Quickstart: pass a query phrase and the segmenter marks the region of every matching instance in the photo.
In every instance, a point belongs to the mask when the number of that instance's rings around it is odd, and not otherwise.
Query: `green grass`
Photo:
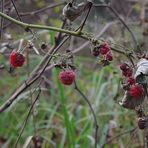
[[[87,104],[74,88],[74,86],[63,86],[58,79],[59,70],[55,68],[52,72],[52,76],[50,80],[52,84],[48,90],[41,93],[40,98],[35,109],[35,119],[36,134],[43,138],[43,142],[42,147],[47,148],[57,147],[60,148],[89,148],[94,146],[94,124],[93,117]],[[122,94],[115,102],[114,98],[117,92],[118,85],[120,76],[119,71],[111,65],[104,68],[92,68],[96,60],[87,58],[76,57],[76,65],[78,65],[77,72],[77,77],[76,77],[78,85],[83,92],[88,98],[92,105],[95,111],[97,118],[99,126],[99,137],[98,148],[105,143],[109,127],[109,123],[113,120],[116,124],[116,127],[113,131],[112,137],[126,130],[131,129],[136,126],[135,121],[136,121],[135,117],[134,112],[124,109],[118,105],[118,101],[122,99]],[[27,115],[29,109],[30,103],[30,98],[26,99],[23,99],[14,105],[11,109],[4,113],[0,114],[0,137],[7,138],[10,146],[14,145],[16,139],[19,133],[23,121]],[[28,137],[34,135],[34,123],[31,115],[25,129],[19,142],[19,147],[22,147]],[[125,147],[131,137],[130,134],[123,135],[125,136],[120,137],[112,142],[112,147],[115,148],[121,145]],[[8,85],[10,81],[11,84],[13,80],[15,81],[16,77],[10,77],[7,73],[0,85],[1,89],[5,85],[7,85],[7,90],[11,92],[17,86]],[[142,135],[139,131],[135,134],[136,136],[135,141],[133,147],[138,144],[142,144]],[[20,75],[17,79],[18,83],[26,76],[24,71],[24,75]],[[9,97],[1,97],[2,103]],[[106,147],[110,147],[110,144],[105,146]],[[48,92],[51,94],[49,95],[45,94]],[[6,93],[5,90],[1,91]],[[23,74],[22,70],[20,74]]]

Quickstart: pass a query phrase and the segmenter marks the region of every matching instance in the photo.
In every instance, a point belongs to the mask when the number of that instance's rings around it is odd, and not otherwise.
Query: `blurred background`
[[[114,60],[108,66],[104,66],[99,63],[99,59],[91,55],[90,44],[84,40],[76,37],[71,37],[62,47],[59,52],[63,53],[68,49],[74,52],[74,63],[76,67],[76,80],[79,87],[83,93],[87,96],[95,111],[99,126],[99,134],[98,147],[113,148],[138,148],[143,147],[143,132],[136,128],[137,125],[135,112],[123,108],[119,104],[123,97],[123,91],[120,87],[120,83],[121,73],[119,69],[119,64],[126,61],[129,62],[127,58],[119,53],[113,52]],[[40,96],[29,118],[25,128],[18,143],[18,147],[55,148],[67,148],[71,147],[78,148],[90,148],[94,146],[94,126],[93,117],[87,104],[74,88],[73,85],[69,87],[61,85],[58,78],[59,69],[52,69],[45,72],[42,76],[43,81],[40,86],[41,90]],[[33,42],[35,47],[39,51],[39,55],[33,50],[31,50],[26,47],[28,40],[32,40],[32,33],[26,32],[20,27],[6,20],[3,20],[2,33],[2,38],[0,41],[0,106],[4,103],[20,85],[23,82],[29,77],[34,68],[38,65],[48,51],[41,48],[41,45],[46,44],[50,49],[55,43],[56,32],[43,30],[32,30],[34,34]],[[124,26],[120,22],[113,12],[104,7],[93,7],[85,26],[84,31],[88,32],[95,37],[117,44],[116,48],[120,50],[127,48],[131,50],[135,47],[130,34]],[[32,103],[38,93],[38,80],[19,96],[16,102],[6,111],[0,114],[0,147],[10,148],[14,146]],[[132,31],[135,36],[142,51],[147,53],[148,45],[148,0],[93,0],[97,4],[110,4],[117,12],[117,13],[124,21]],[[20,15],[23,22],[50,26],[61,27],[63,18],[62,10],[68,1],[52,0],[14,0]],[[27,49],[23,52],[27,58],[24,66],[10,72],[9,56],[12,50],[18,49],[21,42],[21,48]],[[16,12],[10,0],[4,0],[4,13],[9,15],[14,18],[18,19]],[[75,21],[66,25],[65,29],[75,30],[80,24],[86,13],[79,17]],[[50,62],[54,64],[56,58]],[[77,0],[76,3],[85,2]],[[2,2],[0,6],[2,12]]]

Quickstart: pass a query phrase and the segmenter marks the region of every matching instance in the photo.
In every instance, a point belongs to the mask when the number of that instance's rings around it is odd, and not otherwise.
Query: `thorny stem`
[[[21,137],[21,135],[22,135],[28,121],[30,115],[32,111],[34,106],[39,98],[41,91],[41,90],[40,88],[38,94],[32,104],[26,117],[23,123],[23,127],[22,127],[18,137],[14,146],[14,148],[17,148],[17,145]],[[40,82],[39,85],[41,82],[40,80]]]
[[[79,88],[76,82],[77,81],[74,81],[75,89],[84,99],[87,103],[92,113],[94,119],[95,131],[95,148],[97,148],[98,137],[98,133],[99,125],[98,125],[96,116],[93,108],[91,104],[88,99]]]
[[[55,27],[49,26],[40,25],[30,24],[24,23],[13,18],[1,12],[0,11],[0,16],[3,17],[8,20],[13,22],[18,25],[24,28],[24,29],[28,29],[32,28],[37,29],[43,29],[50,30],[58,32],[65,33],[71,35],[80,37],[76,32],[63,29]],[[86,37],[82,36],[81,35],[82,38],[87,39]]]
[[[13,18],[1,12],[0,11],[0,16],[5,18],[5,19],[9,20],[14,23],[24,28],[30,28],[28,29],[33,28],[38,29],[51,30],[57,32],[65,33],[70,35],[82,38],[86,40],[88,40],[91,38],[89,37],[83,33],[79,34],[79,32],[75,31],[71,31],[55,27],[49,26],[40,25],[30,24],[24,23],[20,21],[16,20]],[[124,52],[117,50],[119,49],[113,48],[111,49],[122,54],[126,55],[126,52],[122,51]],[[99,43],[99,40],[98,41]]]

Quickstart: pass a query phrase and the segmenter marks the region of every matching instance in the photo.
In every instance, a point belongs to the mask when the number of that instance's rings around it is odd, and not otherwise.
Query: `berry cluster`
[[[128,64],[124,63],[120,65],[120,68],[122,72],[122,75],[126,77],[127,79],[127,84],[129,85],[128,92],[131,97],[135,99],[139,99],[142,98],[142,97],[144,93],[144,91],[143,86],[135,82],[137,81],[132,77],[133,73],[133,70],[132,69]]]
[[[15,68],[23,66],[24,62],[25,62],[25,58],[21,53],[14,50],[11,52],[9,59],[10,63],[10,65],[14,68]]]
[[[59,78],[62,84],[66,85],[70,85],[74,82],[75,78],[75,72],[72,70],[65,70],[64,72],[64,70],[59,73]]]
[[[107,63],[113,60],[113,57],[110,46],[109,45],[107,42],[103,43],[102,45],[94,47],[92,51],[92,53],[95,57],[96,56],[102,55],[103,59],[104,62]]]

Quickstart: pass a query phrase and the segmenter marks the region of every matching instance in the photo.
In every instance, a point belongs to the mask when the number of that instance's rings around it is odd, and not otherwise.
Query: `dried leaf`
[[[88,1],[84,3],[85,2],[83,2],[77,5],[71,4],[73,3],[68,3],[63,9],[63,14],[65,17],[66,18],[70,20],[71,21],[73,21],[83,13],[90,5],[90,3],[93,3]]]
[[[148,60],[146,59],[140,59],[140,60],[137,64],[137,70],[135,74],[135,78],[136,78],[140,75],[142,74],[146,76],[148,76]]]

